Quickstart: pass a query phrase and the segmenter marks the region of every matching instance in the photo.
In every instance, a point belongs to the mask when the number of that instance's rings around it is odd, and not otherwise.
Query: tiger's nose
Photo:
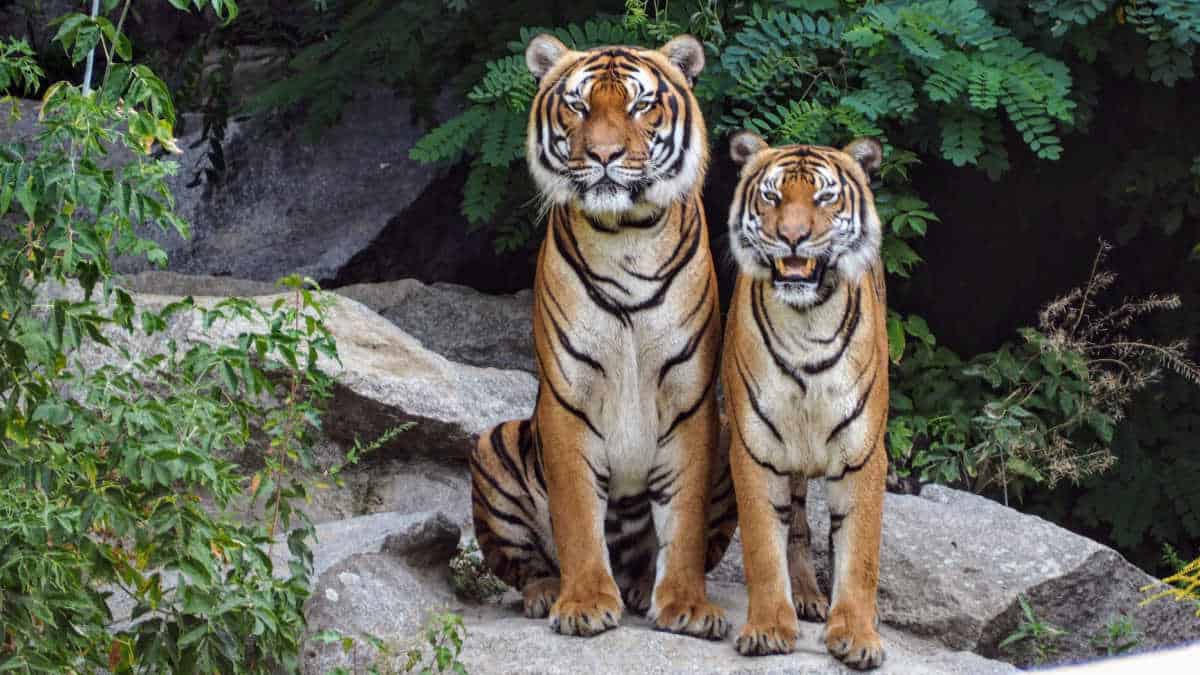
[[[794,248],[804,241],[808,239],[811,233],[811,228],[797,223],[788,224],[786,223],[780,225],[778,232],[779,237],[789,244]]]
[[[591,146],[587,151],[587,155],[594,160],[605,166],[625,155],[625,149],[620,145],[612,144],[608,145]]]

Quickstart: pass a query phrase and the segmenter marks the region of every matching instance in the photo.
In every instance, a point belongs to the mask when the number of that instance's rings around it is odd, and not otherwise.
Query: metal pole
[[[86,59],[86,64],[83,85],[83,93],[86,95],[91,92],[91,82],[93,70],[95,51],[95,46],[89,52]],[[100,0],[92,0],[91,13],[91,18],[95,19],[99,13]]]

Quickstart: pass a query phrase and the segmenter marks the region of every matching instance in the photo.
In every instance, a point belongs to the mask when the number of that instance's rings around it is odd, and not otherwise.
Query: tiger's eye
[[[638,113],[643,112],[647,110],[652,106],[652,102],[648,100],[644,100],[637,102],[633,108],[633,112]]]
[[[583,114],[587,112],[587,108],[585,104],[580,100],[576,100],[568,103],[568,107],[577,112]]]

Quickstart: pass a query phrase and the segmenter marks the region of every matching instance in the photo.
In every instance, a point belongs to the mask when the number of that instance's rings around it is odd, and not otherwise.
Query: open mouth
[[[808,258],[795,256],[774,259],[772,269],[773,281],[777,282],[814,284],[819,283],[824,272],[825,262],[823,258]]]

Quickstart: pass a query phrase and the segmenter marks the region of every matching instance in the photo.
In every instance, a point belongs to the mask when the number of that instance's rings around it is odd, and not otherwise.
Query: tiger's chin
[[[635,203],[629,190],[621,187],[613,186],[606,186],[587,190],[582,196],[580,203],[582,210],[592,215],[601,216],[612,216],[624,214],[634,209]]]

